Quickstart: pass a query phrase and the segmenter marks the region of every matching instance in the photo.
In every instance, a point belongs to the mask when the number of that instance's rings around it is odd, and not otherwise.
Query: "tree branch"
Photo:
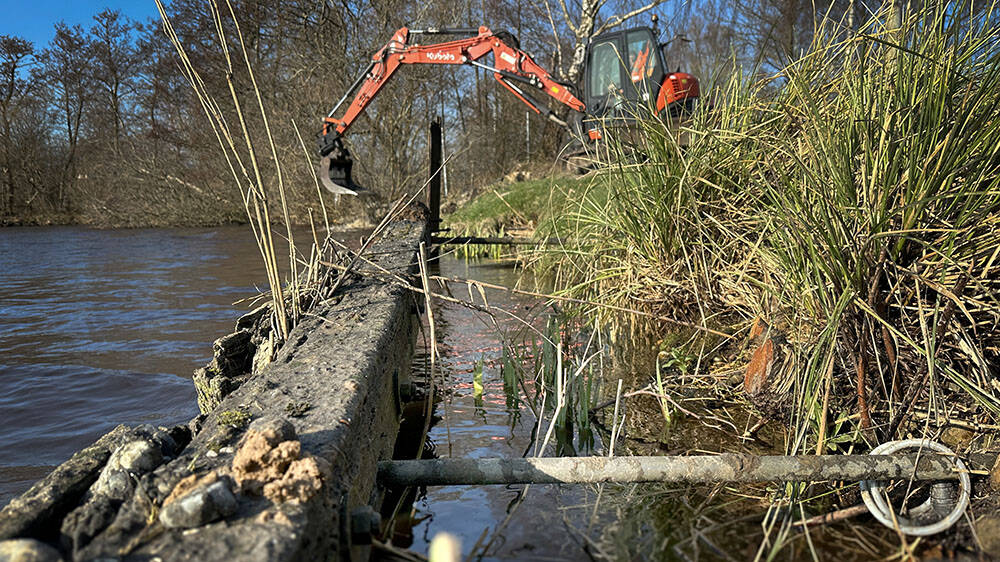
[[[627,13],[627,14],[614,16],[599,27],[595,34],[595,36],[622,23],[625,21],[652,9],[663,3],[663,0],[656,0],[644,6]]]
[[[551,10],[549,0],[544,0],[546,12],[551,29],[556,50],[556,59],[557,70],[560,76],[564,76],[562,65],[563,61],[561,43]]]
[[[565,0],[559,0],[560,6],[562,10],[566,24],[574,34],[578,36],[578,27],[573,24],[572,18],[567,7]]]

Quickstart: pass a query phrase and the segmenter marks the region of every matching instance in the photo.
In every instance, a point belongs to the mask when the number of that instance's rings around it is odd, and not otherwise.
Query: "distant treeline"
[[[17,36],[0,36],[0,222],[76,222],[105,225],[210,224],[244,220],[243,201],[203,107],[180,70],[178,57],[159,21],[135,22],[113,10],[104,10],[87,27],[56,24],[50,43],[36,46]],[[249,55],[283,163],[291,216],[304,223],[319,204],[312,173],[314,138],[322,118],[363,69],[372,55],[400,26],[485,26],[512,32],[537,61],[562,79],[573,79],[579,74],[579,54],[591,36],[613,25],[648,25],[650,13],[658,13],[663,41],[673,38],[668,64],[708,76],[734,60],[778,68],[808,44],[815,16],[844,19],[851,6],[857,13],[882,2],[793,0],[683,1],[587,0],[577,3],[518,0],[473,3],[403,0],[318,1],[314,0],[231,0],[240,29],[229,30],[232,43],[221,46],[213,32],[212,9],[228,10],[228,5],[205,0],[172,0],[164,8],[209,91],[220,100],[232,95],[225,73],[225,55],[234,53],[240,37]],[[357,181],[379,192],[386,200],[417,188],[426,174],[426,125],[433,118],[443,119],[446,139],[447,186],[453,193],[487,184],[524,161],[551,162],[566,139],[562,131],[531,114],[485,72],[466,68],[410,67],[402,70],[350,133]],[[234,76],[237,96],[253,95],[247,76]],[[358,218],[360,205],[343,203],[334,217]],[[251,136],[264,134],[251,127]]]

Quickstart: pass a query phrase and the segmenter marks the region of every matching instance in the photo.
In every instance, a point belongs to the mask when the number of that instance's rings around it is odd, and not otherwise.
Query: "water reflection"
[[[520,457],[533,452],[539,437],[539,421],[531,409],[541,405],[538,380],[548,385],[555,375],[538,371],[546,360],[546,369],[554,370],[554,347],[544,345],[544,336],[556,342],[567,335],[559,333],[557,323],[547,321],[552,313],[534,299],[520,297],[503,291],[485,290],[489,306],[515,312],[532,325],[535,331],[503,314],[490,315],[453,303],[436,301],[434,305],[435,329],[438,337],[440,402],[434,408],[439,418],[428,433],[436,456],[462,458]],[[486,559],[577,559],[585,555],[580,541],[565,532],[567,519],[579,523],[589,516],[582,500],[589,490],[577,486],[532,486],[527,494],[525,486],[453,486],[428,488],[415,499],[413,511],[405,517],[413,527],[397,525],[393,543],[424,553],[435,533],[446,531],[461,538],[463,553],[486,552]],[[519,272],[490,262],[468,263],[445,256],[438,265],[441,276],[514,286]],[[547,455],[575,453],[580,444],[570,417],[554,438]],[[419,380],[428,372],[427,348],[418,346],[414,377]],[[469,298],[467,285],[453,282],[448,289],[457,297]],[[477,289],[472,289],[476,302],[483,303]],[[540,433],[544,433],[551,416],[546,416]]]

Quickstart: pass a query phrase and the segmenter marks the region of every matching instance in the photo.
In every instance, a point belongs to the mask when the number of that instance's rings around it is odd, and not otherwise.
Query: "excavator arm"
[[[560,103],[579,113],[585,110],[584,104],[563,84],[558,82],[526,53],[520,50],[513,36],[504,32],[495,33],[483,25],[477,29],[446,29],[410,30],[404,27],[396,31],[391,40],[374,55],[368,66],[324,119],[319,145],[319,153],[322,158],[320,176],[325,187],[334,193],[355,194],[361,189],[351,179],[352,160],[342,140],[344,134],[373,100],[400,67],[407,64],[472,65],[491,72],[496,79],[532,110],[565,127],[565,122],[545,105],[535,100],[529,92],[539,90]],[[458,40],[426,45],[409,44],[412,35],[454,35],[476,33],[476,35]],[[341,117],[333,117],[353,93],[353,99]],[[479,61],[489,54],[493,54],[493,67]]]

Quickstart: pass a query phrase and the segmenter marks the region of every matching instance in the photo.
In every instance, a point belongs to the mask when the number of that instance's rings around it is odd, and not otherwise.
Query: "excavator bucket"
[[[348,150],[338,141],[336,145],[329,153],[322,157],[319,168],[319,175],[322,185],[330,192],[339,195],[357,195],[368,190],[354,183],[351,177],[351,171],[353,163]]]

